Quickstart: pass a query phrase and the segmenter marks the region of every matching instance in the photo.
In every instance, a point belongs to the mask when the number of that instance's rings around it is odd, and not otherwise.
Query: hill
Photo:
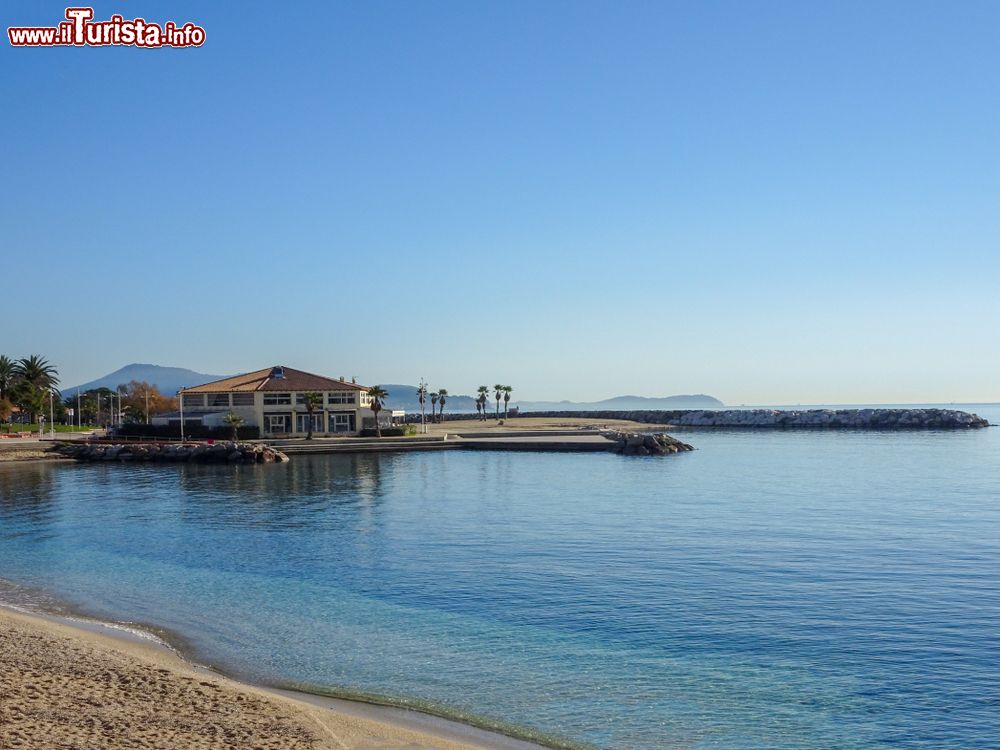
[[[660,397],[648,397],[629,395],[618,396],[595,402],[549,401],[528,401],[512,400],[510,406],[517,406],[523,411],[639,410],[702,409],[718,408],[725,405],[719,399],[703,394]],[[72,397],[79,391],[102,387],[113,388],[133,380],[144,381],[154,385],[165,395],[174,395],[180,388],[194,386],[228,376],[199,373],[185,368],[133,363],[100,378],[62,391],[64,397]],[[416,394],[416,384],[380,384],[389,394],[384,407],[418,414],[420,409]],[[445,413],[475,413],[476,409],[474,396],[455,394],[447,397]],[[495,408],[495,400],[490,396],[489,409]],[[426,410],[429,414],[432,406],[428,400]]]
[[[697,394],[660,397],[648,397],[628,395],[618,396],[596,402],[578,402],[566,401],[552,402],[511,400],[510,407],[517,406],[522,411],[638,410],[707,409],[723,407],[723,402],[711,396]],[[417,386],[404,384],[381,384],[390,395],[386,402],[386,409],[402,409],[410,413],[419,412],[419,403],[416,396]],[[447,399],[445,413],[476,413],[474,397],[467,395],[450,395]],[[491,393],[489,408],[491,412],[496,406]],[[425,409],[430,413],[430,402]]]
[[[172,396],[181,388],[194,386],[222,378],[226,376],[199,373],[188,369],[147,364],[134,363],[125,366],[113,372],[89,382],[61,390],[64,397],[74,397],[77,392],[104,387],[112,389],[133,380],[146,382],[157,387],[162,394]]]

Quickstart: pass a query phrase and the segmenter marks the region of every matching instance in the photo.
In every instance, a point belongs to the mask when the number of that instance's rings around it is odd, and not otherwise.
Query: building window
[[[228,393],[217,393],[215,394],[209,394],[209,406],[223,406],[228,407],[230,404]]]
[[[264,416],[264,422],[265,432],[272,434],[281,433],[286,433],[290,432],[290,415],[284,414],[268,414]]]
[[[354,392],[345,391],[327,392],[327,403],[332,405],[337,404],[353,404],[357,403]]]
[[[232,406],[254,406],[254,394],[251,392],[240,392],[232,394]]]
[[[354,412],[343,412],[339,413],[331,412],[329,415],[329,427],[328,431],[331,433],[344,433],[356,431],[356,416]]]
[[[270,405],[291,405],[291,393],[264,393],[263,402],[265,406]]]
[[[296,404],[301,406],[305,406],[305,399],[306,393],[296,393]],[[318,394],[320,395],[320,406],[322,402],[322,394]]]
[[[185,409],[200,408],[204,408],[205,404],[205,394],[183,394],[183,404]]]
[[[315,413],[313,414],[296,414],[296,431],[300,433],[305,433],[309,432],[309,423],[310,417],[312,422],[312,432],[323,432],[323,417],[322,413]]]

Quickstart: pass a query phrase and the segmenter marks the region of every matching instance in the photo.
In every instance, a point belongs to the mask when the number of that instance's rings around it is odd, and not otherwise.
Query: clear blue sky
[[[354,374],[363,382],[428,382],[461,394],[495,382],[511,383],[520,398],[594,399],[619,394],[711,393],[729,403],[903,402],[1000,399],[1000,43],[1000,4],[993,2],[475,2],[164,3],[96,2],[95,15],[199,23],[208,34],[202,49],[59,48],[16,49],[0,44],[3,174],[0,245],[6,299],[0,353],[47,355],[68,387],[137,360],[225,374],[279,363],[332,375]],[[65,3],[1,1],[3,26],[55,24]]]

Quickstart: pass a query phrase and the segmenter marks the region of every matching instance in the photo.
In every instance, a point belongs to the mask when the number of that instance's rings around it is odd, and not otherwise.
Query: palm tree
[[[427,393],[427,389],[425,385],[422,382],[416,393],[421,409],[422,414],[426,401]]]
[[[378,413],[382,410],[384,399],[388,397],[389,393],[381,387],[376,385],[369,388],[367,394],[371,399],[370,408],[374,414],[375,420],[376,437],[381,438],[381,432],[378,417]]]
[[[503,390],[504,386],[500,384],[494,385],[494,390],[496,402],[496,418],[499,422],[499,416],[500,402],[503,394]]]
[[[302,393],[302,401],[306,409],[308,422],[307,433],[306,439],[311,441],[313,434],[313,415],[316,409],[322,407],[323,403],[323,397],[321,393],[315,392]]]
[[[440,406],[439,412],[439,416],[443,422],[443,412],[446,402],[446,398],[448,395],[448,391],[442,388],[438,392],[438,398]]]
[[[17,368],[15,362],[5,355],[0,355],[0,399],[7,399],[11,389],[17,377]]]
[[[508,385],[503,387],[504,395],[503,394],[504,405],[504,417],[506,421],[508,414],[508,406],[510,399],[511,401],[512,386]]]
[[[436,408],[439,398],[439,394],[440,393],[436,392],[431,393],[432,411],[432,422],[436,422]]]
[[[54,366],[50,365],[44,358],[38,355],[31,355],[30,357],[19,359],[14,365],[15,380],[16,402],[29,413],[31,421],[35,421],[38,414],[44,411],[45,402],[50,392],[58,397],[58,393],[55,387],[58,383],[58,374]]]
[[[232,431],[232,440],[235,441],[238,439],[238,429],[245,424],[245,420],[241,416],[231,411],[222,419],[224,423],[231,427]]]
[[[58,374],[56,368],[52,366],[42,357],[38,355],[31,355],[30,357],[19,359],[14,366],[16,376],[20,379],[26,381],[37,388],[47,390],[52,388],[58,384]]]
[[[477,409],[481,414],[480,419],[484,421],[486,420],[486,413],[485,411],[489,393],[489,388],[486,386],[479,386],[478,391],[478,396],[476,400]]]

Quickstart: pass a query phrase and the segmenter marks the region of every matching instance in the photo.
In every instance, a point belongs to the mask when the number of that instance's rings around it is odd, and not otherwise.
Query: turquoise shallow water
[[[248,678],[422,699],[447,713],[469,713],[608,748],[983,748],[1000,746],[1000,428],[958,433],[768,432],[684,432],[698,451],[656,460],[594,455],[459,452],[368,456],[299,456],[287,465],[250,467],[37,464],[0,467],[0,577],[48,592],[95,616],[160,624],[180,636],[196,656]],[[976,411],[1000,423],[1000,409],[986,407]]]

